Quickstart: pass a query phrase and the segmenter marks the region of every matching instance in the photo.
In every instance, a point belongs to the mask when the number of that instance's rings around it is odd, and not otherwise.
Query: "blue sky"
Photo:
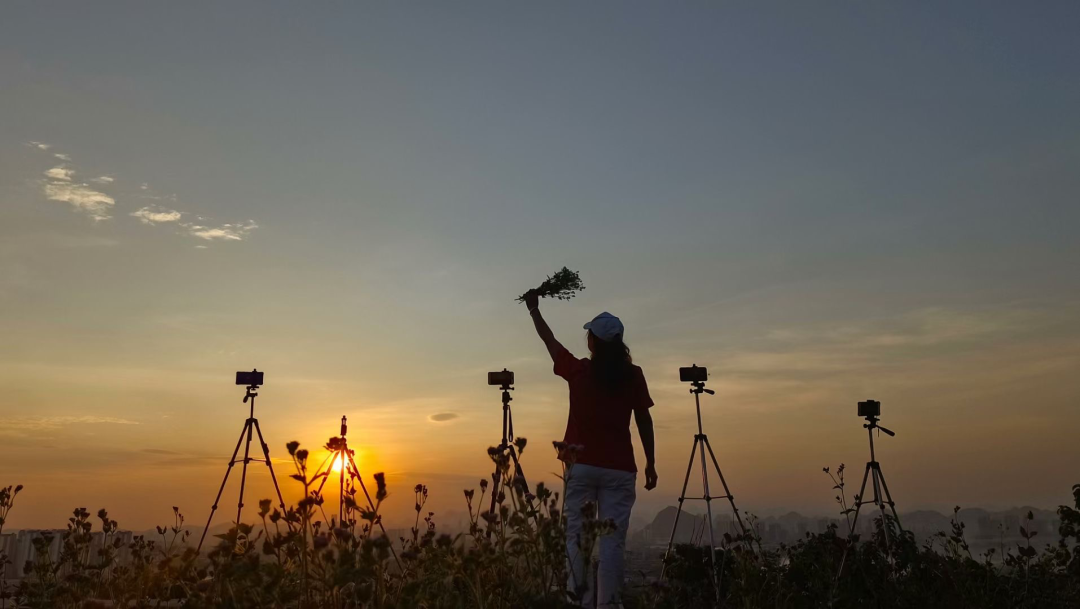
[[[20,3],[7,7],[0,28],[0,366],[0,415],[12,422],[0,452],[0,475],[27,485],[41,524],[61,519],[74,504],[124,501],[124,479],[103,483],[119,464],[137,464],[153,502],[114,506],[133,523],[151,522],[180,496],[199,514],[242,419],[230,372],[255,366],[269,370],[263,414],[272,445],[321,443],[343,412],[356,418],[372,464],[399,476],[403,489],[425,478],[445,480],[449,495],[487,469],[484,447],[498,439],[497,398],[481,383],[488,369],[518,369],[517,417],[538,472],[557,467],[545,444],[562,435],[566,400],[515,296],[564,264],[581,272],[588,289],[574,302],[544,304],[559,338],[581,352],[581,323],[605,309],[625,318],[629,341],[657,396],[661,484],[641,505],[664,506],[675,496],[693,421],[674,369],[692,362],[711,366],[718,396],[706,414],[729,479],[753,509],[831,510],[820,466],[865,461],[854,401],[878,396],[899,436],[888,441],[893,489],[910,507],[1064,502],[1080,458],[1066,431],[1077,424],[1074,371],[1080,360],[1076,229],[1080,220],[1080,51],[1076,4],[754,3],[537,3],[530,6],[470,2],[316,6],[291,3]],[[61,446],[83,453],[78,475],[62,472]]]

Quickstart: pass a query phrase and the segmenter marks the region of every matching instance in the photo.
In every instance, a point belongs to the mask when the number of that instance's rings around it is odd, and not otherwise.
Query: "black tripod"
[[[358,480],[370,507],[374,509],[373,503],[353,459],[355,452],[348,448],[346,436],[347,432],[347,417],[343,415],[341,419],[340,436],[330,438],[325,448],[331,451],[316,471],[316,479],[322,474],[323,478],[316,493],[320,496],[333,471],[334,465],[340,462],[339,475],[339,499],[338,526],[344,526],[346,492],[345,488],[346,472],[350,478]]]
[[[705,501],[710,544],[710,551],[713,567],[712,571],[714,587],[719,597],[720,591],[716,565],[715,542],[711,505],[712,499],[727,499],[730,503],[741,532],[745,535],[746,529],[732,495],[727,485],[707,436],[703,433],[700,409],[700,394],[705,393],[715,395],[714,391],[705,388],[703,380],[691,381],[690,393],[695,395],[698,432],[695,436],[681,493],[678,500],[679,504],[665,556],[661,576],[661,580],[664,577],[683,507],[683,502],[688,499]],[[703,489],[703,497],[687,497],[686,493],[689,479],[696,457],[700,457],[700,461]],[[705,453],[707,448],[714,469],[724,489],[725,495],[711,497]]]
[[[502,392],[502,438],[500,444],[496,447],[489,449],[489,453],[495,461],[495,470],[492,477],[493,485],[489,513],[494,515],[497,509],[499,488],[503,480],[500,462],[503,458],[504,453],[508,453],[509,459],[513,461],[515,483],[523,485],[527,488],[527,484],[523,470],[520,465],[514,443],[514,436],[512,416],[510,405],[512,398],[509,392],[513,390],[512,383],[512,374],[505,369],[503,373],[511,375],[502,382],[499,386]]]
[[[868,430],[870,449],[870,459],[867,463],[859,493],[855,495],[854,514],[849,527],[849,537],[854,536],[861,507],[866,504],[876,504],[881,512],[882,530],[886,545],[886,551],[891,554],[891,542],[890,537],[891,525],[884,506],[889,506],[898,531],[903,532],[895,506],[879,464],[876,460],[874,440],[874,429],[879,430],[890,436],[895,436],[894,432],[877,424],[880,412],[880,402],[870,401],[858,403],[860,408],[859,414],[864,416],[868,422],[862,426]],[[837,582],[846,563],[846,556],[852,545],[850,542],[845,549],[837,574]],[[874,496],[872,500],[866,500],[865,496],[867,480],[871,480]]]
[[[355,491],[346,492],[346,472],[349,476],[349,480],[357,480],[371,510],[375,510],[375,505],[368,491],[354,459],[355,451],[349,448],[346,436],[347,432],[347,418],[343,415],[341,419],[340,436],[330,438],[326,446],[331,452],[316,471],[316,477],[322,474],[323,478],[316,493],[321,496],[323,489],[330,478],[335,463],[340,463],[339,476],[339,501],[338,526],[345,527],[345,497]],[[376,521],[383,535],[390,539],[382,522],[381,516],[377,516]],[[399,566],[398,558],[391,543],[390,550]]]
[[[877,424],[878,416],[871,415],[866,417],[868,422],[862,426],[868,430],[870,449],[870,459],[867,463],[859,493],[855,498],[855,509],[849,532],[854,534],[861,507],[866,504],[874,504],[878,506],[882,516],[883,531],[887,547],[890,542],[888,517],[884,507],[888,505],[898,529],[902,530],[896,509],[879,464],[876,460],[874,440],[874,429],[880,430],[890,436],[895,436],[894,432]],[[872,488],[874,495],[873,500],[865,500],[865,494],[868,479],[872,482]]]
[[[268,467],[279,501],[282,512],[286,511],[285,504],[272,467],[268,447],[264,440],[258,421],[254,416],[254,406],[259,382],[247,386],[243,402],[247,403],[250,399],[250,412],[230,461],[212,508],[198,546],[197,551],[201,549],[220,499],[233,466],[238,462],[243,463],[236,521],[238,526],[241,521],[241,515],[244,505],[243,501],[248,463],[255,461],[264,462]],[[258,434],[259,442],[263,452],[263,459],[249,457],[253,431]],[[242,461],[236,458],[241,445],[246,437],[245,453]],[[261,382],[261,373],[258,373]]]

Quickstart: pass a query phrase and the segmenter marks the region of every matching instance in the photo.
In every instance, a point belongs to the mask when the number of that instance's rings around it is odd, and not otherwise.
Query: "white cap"
[[[593,335],[605,341],[611,341],[617,337],[621,337],[624,332],[624,326],[619,318],[607,312],[603,312],[584,325],[584,329],[591,331]]]

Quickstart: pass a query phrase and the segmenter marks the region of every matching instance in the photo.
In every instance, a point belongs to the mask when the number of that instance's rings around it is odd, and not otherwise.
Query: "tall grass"
[[[468,530],[455,535],[439,533],[434,512],[426,510],[428,490],[422,483],[415,486],[415,523],[404,537],[391,540],[379,534],[380,509],[389,492],[383,474],[376,474],[373,502],[357,501],[354,487],[348,486],[344,520],[326,516],[318,489],[321,475],[308,468],[308,452],[294,442],[287,445],[295,470],[292,479],[304,488],[304,498],[283,512],[262,500],[256,524],[238,524],[218,536],[210,552],[200,557],[187,543],[181,510],[173,508],[173,524],[157,527],[157,538],[138,536],[126,543],[116,534],[118,525],[103,509],[93,518],[83,507],[75,510],[61,536],[58,556],[49,554],[50,537],[35,539],[38,553],[17,585],[0,588],[3,607],[157,607],[448,607],[562,607],[578,605],[580,590],[567,584],[565,526],[560,493],[541,484],[531,489],[514,477],[510,461],[491,452],[497,473],[462,494],[469,516]],[[1037,552],[1027,529],[1021,531],[1025,543],[973,557],[956,514],[950,529],[921,544],[887,520],[876,519],[874,533],[864,540],[835,526],[776,549],[763,548],[753,527],[742,537],[725,536],[714,566],[707,548],[681,544],[671,556],[666,581],[640,581],[628,589],[625,602],[630,607],[706,607],[716,605],[740,607],[1080,607],[1080,485],[1073,487],[1075,507],[1060,506],[1059,539]],[[611,530],[610,523],[597,521],[595,506],[586,506],[585,549]],[[21,487],[0,489],[0,531]],[[839,506],[848,511],[841,470],[833,480]],[[721,569],[719,596],[713,588],[711,569]],[[488,511],[494,481],[500,482],[493,514]],[[92,544],[95,527],[102,533],[103,544]]]

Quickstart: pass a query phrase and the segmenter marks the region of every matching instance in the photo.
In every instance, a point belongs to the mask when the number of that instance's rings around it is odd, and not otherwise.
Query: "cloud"
[[[45,172],[45,175],[51,179],[62,181],[70,181],[75,172],[71,169],[62,166],[58,166],[50,169]]]
[[[139,425],[137,421],[130,420],[116,417],[89,415],[79,416],[56,416],[15,418],[6,420],[3,427],[0,431],[0,435],[22,435],[26,433],[54,431],[61,428],[75,425],[98,424]]]
[[[442,412],[429,415],[428,420],[432,422],[445,422],[457,419],[460,417],[457,413],[449,412]]]
[[[43,192],[47,199],[69,203],[79,211],[87,214],[96,221],[109,219],[116,204],[115,198],[94,188],[89,184],[108,185],[115,181],[114,177],[106,175],[90,178],[88,182],[74,182],[76,171],[66,165],[59,165],[44,171],[46,179],[41,181]],[[243,241],[258,225],[253,221],[213,225],[203,216],[157,205],[149,204],[127,214],[146,225],[177,224],[182,228],[182,233],[203,241]],[[144,181],[138,185],[141,192],[133,196],[145,199],[176,202],[178,198],[175,194],[163,196],[153,194],[149,184]],[[52,145],[30,140],[26,145],[39,150],[48,150]],[[66,162],[71,162],[71,156],[65,153],[53,153],[54,157]],[[185,216],[195,217],[196,221],[183,223],[179,221]],[[202,244],[198,249],[207,249]]]
[[[962,311],[938,307],[929,307],[908,312],[897,317],[854,323],[840,324],[803,330],[780,329],[769,332],[766,337],[771,341],[788,345],[824,345],[841,346],[854,349],[916,347],[925,347],[948,343],[978,341],[993,335],[1023,328],[1039,317],[1031,311],[1014,309]]]
[[[115,198],[91,188],[85,183],[73,184],[74,169],[61,165],[46,170],[44,174],[48,179],[43,186],[43,192],[49,200],[65,202],[74,206],[77,210],[88,214],[95,220],[102,220],[110,218],[110,211],[115,204]],[[48,149],[48,145],[36,141],[28,144],[43,150]],[[70,155],[57,153],[56,157],[66,161],[70,160]],[[104,181],[104,176],[95,180],[104,183],[112,182],[111,177]]]
[[[51,182],[44,185],[44,192],[47,198],[51,200],[69,203],[79,211],[86,213],[96,220],[104,220],[110,217],[109,212],[115,204],[115,199],[103,193],[94,190],[83,184],[74,184],[62,182]]]
[[[38,243],[42,243],[57,248],[89,248],[114,247],[120,243],[116,240],[96,235],[81,235],[57,233],[48,233],[48,234],[34,236]]]
[[[205,463],[218,462],[220,457],[215,454],[194,453],[155,448],[143,448],[137,452],[152,457],[154,467],[167,466],[176,466],[181,467],[186,466],[199,465]]]
[[[748,409],[771,408],[821,408],[836,403],[837,397],[872,388],[878,396],[892,392],[931,391],[938,396],[985,396],[1020,379],[1047,373],[1065,365],[1076,365],[1077,351],[1061,356],[1059,347],[1052,346],[1057,337],[1068,337],[1073,346],[1079,329],[1071,311],[1030,303],[966,308],[926,307],[890,316],[854,321],[812,323],[768,331],[705,353],[703,360],[711,362],[713,388],[724,397],[724,402]],[[660,368],[684,365],[676,361],[664,361]]]
[[[160,223],[175,222],[179,220],[182,214],[178,211],[159,208],[155,209],[151,207],[144,207],[130,214],[133,217],[139,218],[142,223],[151,225]]]
[[[183,225],[192,236],[209,241],[219,240],[226,241],[239,241],[246,237],[251,231],[259,226],[252,221],[242,224],[224,224],[217,227],[211,227],[200,225],[189,224]]]

